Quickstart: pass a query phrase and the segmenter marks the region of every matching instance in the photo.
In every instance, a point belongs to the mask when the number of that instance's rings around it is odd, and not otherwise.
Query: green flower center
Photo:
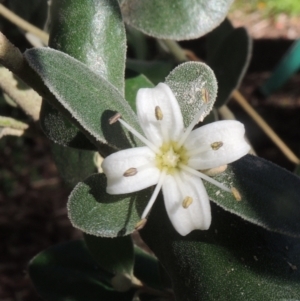
[[[186,149],[182,146],[178,148],[178,143],[173,141],[169,141],[171,142],[165,143],[160,147],[160,149],[161,153],[156,155],[156,166],[161,170],[167,170],[168,175],[169,174],[174,174],[179,168],[179,164],[187,164],[189,158],[188,158]]]

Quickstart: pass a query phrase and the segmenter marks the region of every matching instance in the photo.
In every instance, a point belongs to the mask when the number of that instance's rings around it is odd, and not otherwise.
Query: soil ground
[[[51,156],[49,143],[39,130],[39,135],[33,138],[15,138],[7,137],[0,141],[1,152],[0,161],[1,170],[0,179],[1,184],[0,203],[0,301],[34,301],[41,300],[35,292],[26,273],[28,261],[39,252],[56,243],[78,238],[82,235],[70,225],[66,211],[66,200],[70,191],[60,178]],[[297,154],[300,154],[299,138],[300,88],[300,75],[295,75],[281,90],[264,100],[256,97],[254,92],[269,75],[275,62],[262,68],[260,63],[255,62],[258,56],[267,57],[269,49],[265,48],[265,53],[255,49],[259,43],[259,39],[265,39],[285,43],[282,53],[287,49],[292,40],[300,37],[300,18],[289,18],[283,15],[277,18],[265,20],[260,15],[254,14],[246,15],[240,12],[233,12],[230,17],[235,26],[245,25],[248,29],[251,36],[255,39],[253,60],[240,89],[248,100],[271,125]],[[255,148],[259,155],[293,171],[294,165],[288,161],[274,145],[233,101],[229,104],[241,121],[245,122],[250,141],[255,141]],[[274,60],[280,60],[280,54]]]

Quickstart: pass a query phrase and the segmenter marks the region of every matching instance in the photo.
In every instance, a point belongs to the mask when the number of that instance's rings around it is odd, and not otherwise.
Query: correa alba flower
[[[198,123],[204,113],[204,108],[200,111],[189,126],[185,130],[182,114],[177,100],[168,85],[161,83],[153,88],[143,88],[138,91],[136,100],[137,116],[145,137],[139,133],[117,115],[113,119],[110,123],[118,121],[145,144],[145,146],[123,150],[112,154],[105,158],[102,164],[103,170],[107,177],[107,194],[123,194],[138,191],[156,184],[154,191],[141,217],[141,221],[145,221],[151,208],[154,203],[161,188],[163,193],[165,205],[169,218],[177,232],[184,236],[196,229],[207,230],[211,223],[211,215],[209,198],[201,179],[209,182],[230,193],[231,189],[200,171],[219,167],[235,161],[249,152],[249,146],[244,139],[244,125],[237,121],[218,121],[193,130],[194,126]]]

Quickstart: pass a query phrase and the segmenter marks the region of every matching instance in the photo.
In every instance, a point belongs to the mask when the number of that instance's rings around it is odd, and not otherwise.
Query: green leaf
[[[53,0],[51,4],[51,28],[49,46],[62,51],[70,55],[85,64],[95,72],[107,80],[118,89],[123,96],[124,90],[124,76],[126,49],[126,36],[118,4],[116,0],[93,1],[88,0],[76,1],[67,0],[63,1],[59,0]],[[89,141],[79,129],[67,120],[60,111],[62,108],[54,109],[51,105],[44,101],[42,106],[41,123],[43,130],[49,138],[57,143],[67,146],[86,149],[94,149]]]
[[[127,235],[133,232],[137,223],[140,221],[140,217],[151,195],[151,189],[143,190],[135,193],[119,195],[110,195],[106,193],[107,181],[104,174],[96,174],[91,176],[83,182],[80,182],[74,189],[69,197],[68,206],[69,217],[74,227],[78,228],[84,232],[92,235],[104,237],[114,237]]]
[[[170,276],[177,301],[196,301],[200,300],[213,301],[238,301],[242,300],[253,301],[262,300],[267,301],[300,300],[300,294],[300,259],[299,255],[300,249],[300,240],[271,232],[247,222],[236,216],[231,214],[212,204],[212,223],[209,230],[205,231],[197,230],[184,237],[180,236],[171,225],[165,211],[162,199],[158,199],[149,217],[148,223],[141,232],[142,237],[156,255]]]
[[[135,77],[126,79],[125,84],[125,98],[130,105],[132,109],[136,112],[136,99],[137,91],[141,88],[153,88],[154,86],[144,75],[140,75]]]
[[[53,0],[51,7],[51,21],[52,23],[49,44],[50,47],[64,52],[75,58],[85,64],[96,73],[104,78],[117,88],[122,95],[124,95],[124,79],[126,48],[126,35],[119,7],[117,0],[107,0],[97,1],[83,0],[79,1],[67,0],[63,1],[59,0]]]
[[[261,158],[250,155],[247,155],[239,160],[231,164],[226,171],[213,178],[229,187],[235,187],[240,193],[242,197],[242,201],[237,201],[232,194],[221,190],[212,184],[203,181],[207,190],[210,199],[226,210],[237,215],[250,222],[256,224],[269,230],[293,236],[300,237],[300,178],[276,165]]]
[[[206,64],[197,62],[187,62],[178,66],[170,73],[166,79],[166,84],[170,87],[179,103],[186,128],[192,121],[197,113],[203,105],[207,105],[202,117],[204,117],[208,115],[214,104],[217,93],[217,82],[213,72]],[[207,92],[207,100],[204,96],[205,89]]]
[[[159,60],[151,61],[147,61],[131,59],[127,59],[126,64],[127,69],[129,69],[134,71],[138,73],[144,74],[150,81],[156,85],[160,82],[163,82],[165,78],[173,68],[175,66],[173,61],[157,61]]]
[[[128,274],[130,277],[133,273],[134,257],[134,253],[133,244],[130,236],[111,238],[98,237],[88,234],[84,235],[85,242],[92,256],[101,268],[113,274]]]
[[[110,300],[131,301],[133,296],[133,292],[120,293],[113,290],[110,284],[111,275],[101,269],[91,257],[85,245],[82,241],[73,241],[52,247],[42,252],[32,259],[29,265],[29,275],[36,289],[43,299],[50,301],[89,301]]]
[[[52,153],[57,167],[63,179],[73,188],[78,182],[83,180],[92,174],[97,172],[97,169],[95,161],[97,154],[96,152],[89,151],[85,151],[72,148],[62,146],[58,144],[52,144]]]
[[[55,96],[63,108],[73,117],[74,121],[96,142],[100,148],[104,145],[116,150],[124,148],[128,148],[136,144],[127,130],[122,131],[121,126],[117,123],[110,125],[108,120],[117,112],[121,113],[123,119],[127,120],[136,130],[140,129],[136,116],[126,101],[116,88],[103,78],[92,71],[85,65],[64,53],[48,48],[26,50],[25,57],[31,66],[41,77],[49,89]]]
[[[252,47],[251,39],[244,28],[237,28],[227,35],[222,41],[219,46],[208,59],[208,64],[213,70],[216,76],[218,84],[218,94],[215,106],[218,107],[224,105],[229,98],[233,90],[237,89],[248,67],[250,59]]]
[[[147,34],[158,38],[180,40],[197,38],[204,35],[218,25],[226,16],[233,1],[231,0],[212,0],[208,1],[204,0],[192,0],[188,1],[174,0],[167,0],[163,1],[157,0],[148,1],[130,0],[119,0],[124,21],[143,32]]]

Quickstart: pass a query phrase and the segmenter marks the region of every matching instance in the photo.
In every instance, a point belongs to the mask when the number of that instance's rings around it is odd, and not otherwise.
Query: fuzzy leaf
[[[208,1],[204,0],[191,0],[187,1],[175,0],[167,0],[163,1],[157,0],[148,1],[130,0],[119,0],[123,17],[126,23],[151,36],[164,39],[183,40],[197,38],[205,34],[210,31],[223,21],[228,12],[233,0],[212,0]]]
[[[49,89],[55,96],[61,106],[71,114],[76,123],[84,130],[86,134],[96,141],[100,147],[105,144],[114,149],[128,148],[136,143],[131,138],[127,130],[122,131],[121,126],[117,123],[110,126],[109,119],[117,112],[121,113],[122,117],[129,122],[134,128],[139,129],[139,125],[136,116],[126,101],[114,86],[102,77],[96,74],[83,64],[64,53],[48,48],[26,50],[25,56],[31,66],[41,77]]]
[[[50,247],[48,250],[43,251],[31,260],[29,267],[29,275],[38,293],[47,301],[95,301],[104,300],[131,301],[134,293],[131,291],[125,293],[121,293],[114,291],[110,284],[111,275],[107,272],[103,271],[91,257],[85,244],[81,241],[74,241]]]
[[[217,94],[217,82],[213,72],[206,64],[197,62],[186,62],[173,69],[166,79],[166,82],[174,93],[176,98],[179,103],[186,128],[191,122],[201,107],[205,104],[206,108],[203,117],[207,116],[214,104]],[[204,94],[205,89],[208,92],[207,99],[205,99]]]
[[[227,212],[212,203],[212,223],[209,230],[205,231],[197,230],[184,237],[179,235],[172,226],[165,211],[162,199],[158,199],[152,211],[147,224],[141,233],[144,240],[154,252],[170,276],[177,301],[196,301],[200,300],[213,301],[239,301],[243,300],[252,301],[262,300],[267,301],[300,300],[300,294],[300,259],[299,255],[300,249],[300,240],[271,232],[247,222],[238,217]]]
[[[123,96],[124,90],[124,76],[126,49],[126,38],[125,31],[118,4],[116,0],[93,1],[87,0],[77,1],[67,0],[63,1],[59,0],[53,0],[51,4],[51,28],[49,46],[64,52],[70,55],[85,64],[96,73],[100,75],[117,88]],[[73,124],[67,120],[65,116],[60,112],[63,108],[54,109],[50,104],[44,101],[42,106],[41,119],[41,124],[44,131],[49,138],[53,141],[60,144],[77,148],[94,150],[95,148],[78,128]],[[72,85],[69,89],[73,89]]]
[[[288,235],[300,237],[300,178],[276,165],[261,158],[250,155],[247,155],[232,164],[225,171],[214,178],[229,187],[235,187],[240,193],[242,197],[241,201],[237,201],[231,193],[225,192],[213,185],[204,181],[210,199],[226,210],[235,214],[250,222],[270,230]]]
[[[250,59],[252,47],[252,42],[245,29],[243,28],[238,28],[231,31],[222,41],[218,47],[208,59],[208,64],[213,70],[216,76],[218,84],[218,93],[215,105],[217,107],[224,105],[229,98],[233,90],[237,89],[248,67]]]
[[[119,195],[111,195],[106,193],[107,180],[104,174],[96,174],[91,176],[83,182],[80,182],[74,189],[69,197],[68,206],[69,217],[74,227],[78,228],[84,232],[92,235],[104,237],[114,237],[127,235],[133,232],[136,224],[140,221],[140,217],[151,195],[151,189],[143,190],[135,193]]]

